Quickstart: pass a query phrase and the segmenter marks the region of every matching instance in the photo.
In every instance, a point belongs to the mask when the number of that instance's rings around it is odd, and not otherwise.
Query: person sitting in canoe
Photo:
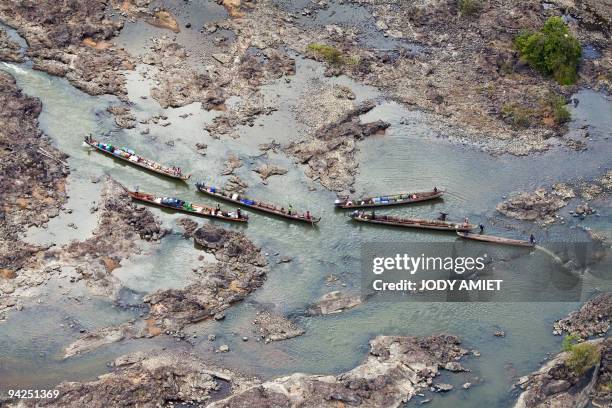
[[[371,214],[371,219],[374,220],[376,219],[376,215],[374,209]]]
[[[288,207],[288,215],[292,215],[292,212],[293,208],[291,204],[289,204]]]
[[[305,217],[307,219],[311,219],[311,216],[309,211],[307,209]]]
[[[241,212],[240,208],[237,208],[237,218],[241,218],[242,216],[241,217]]]
[[[439,214],[438,220],[442,221],[446,221],[446,218],[448,214],[444,212],[440,212],[440,216]]]

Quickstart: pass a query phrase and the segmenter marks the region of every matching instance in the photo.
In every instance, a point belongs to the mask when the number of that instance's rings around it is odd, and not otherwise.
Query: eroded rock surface
[[[303,329],[297,326],[294,322],[279,314],[266,311],[257,312],[257,316],[253,323],[256,329],[255,333],[267,342],[284,340],[299,336],[305,333]]]
[[[380,336],[371,341],[369,354],[362,364],[347,372],[337,375],[318,375],[296,374],[269,381],[232,395],[228,398],[211,404],[211,408],[252,406],[259,407],[282,406],[321,407],[355,406],[364,407],[399,407],[433,384],[433,380],[448,362],[459,360],[469,352],[461,347],[459,340],[456,336],[439,335],[428,337],[410,337]]]
[[[7,33],[4,29],[0,28],[0,60],[4,61],[15,62],[23,62],[23,56],[21,55],[20,48],[19,44],[15,42],[9,37]]]
[[[604,384],[600,383],[600,362],[594,367],[589,369],[582,373],[576,373],[567,363],[569,352],[561,352],[536,372],[520,379],[517,385],[525,391],[519,397],[514,408],[558,408],[573,407],[580,408],[585,407],[594,396],[600,400],[609,399],[609,395],[600,395],[597,390],[603,390]],[[598,348],[601,354],[608,358],[612,349],[612,343],[610,339],[587,342]],[[605,375],[609,376],[609,367],[605,367]]]
[[[291,143],[285,150],[296,158],[299,163],[306,166],[306,174],[313,179],[319,180],[322,185],[332,191],[342,191],[348,189],[353,184],[358,165],[355,156],[357,148],[357,142],[376,133],[384,131],[390,124],[382,121],[366,123],[361,123],[359,117],[376,107],[374,103],[366,103],[352,110],[337,121],[318,129],[312,139],[296,143]]]
[[[44,248],[24,242],[18,238],[18,234],[24,231],[27,226],[43,226],[50,218],[58,215],[61,207],[67,199],[65,184],[69,169],[63,164],[66,156],[52,146],[49,139],[38,130],[38,117],[42,108],[40,100],[23,94],[18,88],[13,77],[4,71],[0,71],[0,120],[3,124],[0,128],[0,192],[0,303],[0,311],[11,307],[17,304],[19,286],[28,284],[29,280],[26,276],[20,276],[25,268],[36,268]],[[34,283],[41,284],[38,278]]]
[[[216,262],[206,262],[197,270],[198,282],[181,289],[160,290],[146,297],[145,302],[151,307],[147,319],[151,324],[162,331],[179,331],[185,326],[211,317],[224,310],[232,304],[243,299],[250,293],[261,286],[265,279],[267,262],[257,247],[241,233],[208,224],[193,232],[194,241],[207,252],[214,254]]]
[[[311,306],[309,307],[308,312],[311,315],[325,315],[339,313],[343,311],[354,307],[361,304],[361,298],[357,295],[352,295],[337,291],[333,291],[324,295]]]
[[[105,14],[108,4],[108,0],[89,0],[65,2],[58,2],[51,0],[30,1],[8,0],[0,3],[0,19],[16,29],[28,44],[26,56],[32,60],[34,68],[59,76],[64,76],[76,87],[92,95],[113,94],[122,97],[126,96],[125,79],[120,71],[133,68],[132,58],[124,51],[113,47],[110,41],[117,34],[123,25],[122,21],[113,21]]]
[[[497,211],[511,218],[522,220],[536,221],[545,224],[555,222],[557,211],[568,204],[564,197],[550,192],[543,188],[541,188],[532,193],[525,192],[517,194],[502,202],[496,206]]]
[[[612,316],[612,292],[608,292],[599,295],[585,303],[579,310],[571,313],[565,318],[556,321],[553,326],[556,334],[566,333],[579,336],[584,339],[600,334],[605,334],[609,330],[610,324],[610,319]]]
[[[200,406],[225,396],[229,390],[239,392],[255,382],[234,372],[208,364],[191,354],[183,352],[154,351],[146,354],[136,353],[118,358],[114,363],[114,372],[100,376],[97,380],[85,383],[65,382],[56,387],[60,393],[58,398],[51,400],[30,401],[22,400],[21,402],[7,405],[13,407],[37,407],[46,406],[72,408],[87,406],[93,408],[100,408],[126,406],[138,406],[145,407],[166,406],[170,404],[187,404],[191,406]]]

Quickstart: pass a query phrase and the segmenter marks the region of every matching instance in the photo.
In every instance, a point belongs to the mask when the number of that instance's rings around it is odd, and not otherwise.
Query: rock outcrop
[[[565,318],[556,321],[553,325],[555,334],[565,333],[575,335],[583,339],[602,334],[606,334],[609,329],[612,316],[612,292],[608,292],[599,295],[585,303],[579,310],[571,313]]]
[[[593,395],[599,390],[603,390],[606,384],[601,384],[599,375],[601,368],[601,362],[581,373],[577,373],[571,369],[567,362],[569,356],[569,352],[562,352],[548,362],[536,372],[521,378],[517,385],[525,391],[520,395],[514,407],[519,408],[563,408],[568,407],[581,408],[587,406]],[[612,349],[612,341],[606,339],[605,341],[599,340],[587,342],[600,349],[601,355],[609,356]],[[609,396],[597,394],[601,401]],[[604,371],[608,375],[609,366]]]
[[[337,291],[333,291],[324,295],[308,308],[308,315],[326,315],[339,313],[345,310],[350,309],[362,303],[361,298],[357,295],[352,295]]]
[[[353,184],[358,165],[355,159],[355,153],[357,149],[357,142],[376,133],[381,132],[390,126],[387,122],[379,121],[368,123],[361,123],[359,117],[376,107],[374,103],[366,103],[347,113],[337,121],[318,129],[312,139],[290,144],[285,150],[296,158],[299,163],[306,166],[306,174],[313,179],[319,180],[322,185],[331,191],[342,191],[348,189]]]
[[[23,400],[18,403],[9,403],[9,407],[53,407],[74,408],[81,407],[100,408],[126,406],[156,407],[169,404],[201,406],[223,397],[229,392],[239,392],[255,382],[234,372],[205,363],[193,355],[183,352],[168,352],[154,351],[146,354],[136,353],[115,359],[113,372],[100,376],[97,380],[85,383],[65,382],[56,387],[59,391],[59,396],[52,400]]]
[[[210,408],[228,408],[248,406],[255,407],[283,406],[320,407],[356,406],[361,407],[401,407],[418,393],[430,387],[442,368],[450,362],[455,362],[467,354],[467,350],[461,348],[457,337],[444,335],[426,337],[410,337],[380,336],[371,341],[369,355],[362,364],[347,372],[337,375],[318,375],[296,374],[263,383],[211,404]]]
[[[519,193],[500,203],[496,207],[497,211],[511,218],[523,220],[535,221],[544,224],[549,224],[555,221],[558,210],[567,205],[567,202],[564,197],[550,192],[543,188],[541,188],[532,193],[523,192]]]
[[[299,336],[305,333],[304,329],[297,326],[294,322],[279,314],[266,311],[257,312],[257,317],[253,321],[255,335],[259,336],[266,342],[285,340]]]

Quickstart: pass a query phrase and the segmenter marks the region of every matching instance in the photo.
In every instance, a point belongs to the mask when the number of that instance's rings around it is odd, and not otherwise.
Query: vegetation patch
[[[457,0],[457,6],[462,16],[474,16],[480,14],[483,8],[483,3],[479,0]]]
[[[533,109],[522,105],[518,103],[508,103],[503,106],[502,111],[502,116],[506,122],[510,124],[516,128],[528,128],[532,123],[536,113]]]
[[[544,117],[551,117],[556,125],[561,125],[571,120],[571,114],[566,105],[566,101],[564,97],[560,95],[550,92],[541,102],[542,107],[544,111],[543,114]]]
[[[328,63],[334,65],[355,65],[359,62],[358,58],[347,55],[340,50],[330,45],[324,44],[311,43],[307,47],[307,51],[313,54],[322,59]]]
[[[580,43],[570,32],[567,26],[561,17],[550,17],[545,23],[542,29],[536,32],[524,32],[515,38],[515,45],[519,52],[522,60],[543,74],[552,76],[559,84],[568,85],[575,83],[582,51]]]
[[[551,91],[544,96],[533,98],[523,102],[509,102],[502,106],[501,115],[505,122],[511,125],[515,128],[527,128],[533,125],[541,124],[550,127],[560,126],[571,120],[571,114],[566,105],[566,100],[564,96],[555,93]]]
[[[566,366],[578,375],[582,375],[589,369],[597,364],[600,359],[600,348],[595,344],[586,342],[584,343],[578,343],[579,337],[575,335],[569,335],[564,338],[562,345],[563,351],[568,352],[569,355],[565,362]]]

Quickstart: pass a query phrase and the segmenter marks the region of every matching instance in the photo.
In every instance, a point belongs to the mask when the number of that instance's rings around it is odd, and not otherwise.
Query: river
[[[450,190],[442,202],[392,210],[388,212],[434,218],[442,210],[459,220],[468,215],[473,222],[496,223],[498,233],[521,238],[533,232],[543,243],[587,240],[583,227],[590,227],[612,238],[610,202],[595,201],[600,216],[579,220],[566,215],[577,200],[561,211],[567,221],[544,230],[532,224],[500,219],[494,206],[512,192],[532,189],[558,181],[594,179],[610,168],[612,116],[610,97],[587,90],[578,91],[579,106],[572,106],[571,136],[587,123],[591,135],[587,151],[576,152],[560,146],[530,157],[495,156],[436,134],[429,126],[435,118],[386,100],[378,91],[343,77],[322,79],[323,67],[314,61],[297,58],[296,74],[289,84],[282,79],[263,87],[267,100],[280,110],[257,119],[254,126],[237,128],[241,138],[212,139],[203,128],[218,112],[206,112],[198,104],[163,110],[148,94],[148,85],[141,66],[128,75],[128,88],[132,109],[139,120],[163,113],[172,124],[166,127],[149,123],[126,131],[117,128],[105,108],[118,101],[111,96],[93,97],[78,91],[65,80],[33,70],[27,65],[0,63],[0,68],[11,73],[25,93],[43,100],[40,128],[52,138],[58,148],[69,155],[68,201],[64,207],[74,210],[52,219],[46,229],[30,229],[23,238],[31,242],[63,244],[88,237],[96,224],[96,215],[88,212],[93,201],[98,201],[101,185],[90,180],[108,175],[129,186],[214,205],[212,200],[197,193],[192,183],[179,183],[147,174],[82,147],[82,137],[90,133],[118,145],[125,145],[148,157],[175,164],[194,174],[191,179],[219,184],[225,179],[218,176],[229,154],[236,154],[244,163],[235,173],[249,184],[248,195],[307,209],[323,217],[319,227],[299,225],[253,213],[248,227],[225,225],[245,232],[269,256],[270,269],[266,283],[243,303],[230,307],[223,322],[205,322],[185,329],[193,346],[164,337],[118,343],[80,357],[62,360],[63,348],[79,336],[79,329],[92,330],[138,317],[139,311],[124,304],[137,304],[142,295],[157,289],[187,285],[199,254],[190,240],[183,238],[176,221],[181,215],[152,209],[174,233],[113,271],[126,287],[123,307],[91,295],[77,285],[67,298],[57,281],[48,283],[45,296],[26,303],[24,311],[12,313],[0,326],[0,385],[4,388],[49,388],[62,381],[89,380],[109,370],[106,363],[129,351],[166,347],[189,347],[211,361],[267,378],[296,372],[335,373],[352,368],[366,356],[369,339],[377,335],[425,335],[443,332],[461,336],[465,347],[481,350],[482,355],[465,363],[473,372],[442,377],[458,388],[449,394],[437,396],[428,406],[439,407],[504,406],[511,405],[511,380],[534,370],[547,354],[559,351],[561,339],[551,334],[552,322],[580,306],[578,302],[478,302],[474,303],[368,302],[352,310],[326,317],[308,317],[303,313],[308,304],[332,289],[359,293],[361,246],[371,242],[454,242],[455,236],[353,225],[345,213],[337,211],[332,206],[335,195],[305,177],[303,170],[281,152],[262,157],[257,145],[275,140],[284,144],[297,139],[304,130],[291,109],[302,89],[313,79],[350,86],[359,100],[377,100],[379,105],[362,120],[382,119],[392,124],[386,134],[359,142],[359,172],[355,186],[357,193],[427,189],[436,185]],[[498,272],[526,293],[539,291],[528,275],[555,273],[559,267],[545,254],[537,251],[527,257],[513,249],[496,249],[500,259],[509,259],[510,266]],[[262,306],[294,317],[307,332],[301,337],[265,345],[253,340],[251,321]],[[289,169],[287,175],[271,177],[265,186],[253,170],[265,162]],[[584,274],[583,298],[611,284],[592,273]],[[216,344],[228,344],[232,352],[218,355],[206,335],[216,334]],[[208,144],[205,157],[197,153],[194,146],[199,142]],[[338,284],[328,285],[325,280],[331,273],[339,278]],[[467,380],[477,384],[468,391],[460,388]],[[505,338],[493,337],[495,330],[505,330]],[[282,257],[292,257],[291,263],[276,263]],[[69,223],[77,224],[78,229],[66,228]],[[150,134],[139,133],[148,126]]]

